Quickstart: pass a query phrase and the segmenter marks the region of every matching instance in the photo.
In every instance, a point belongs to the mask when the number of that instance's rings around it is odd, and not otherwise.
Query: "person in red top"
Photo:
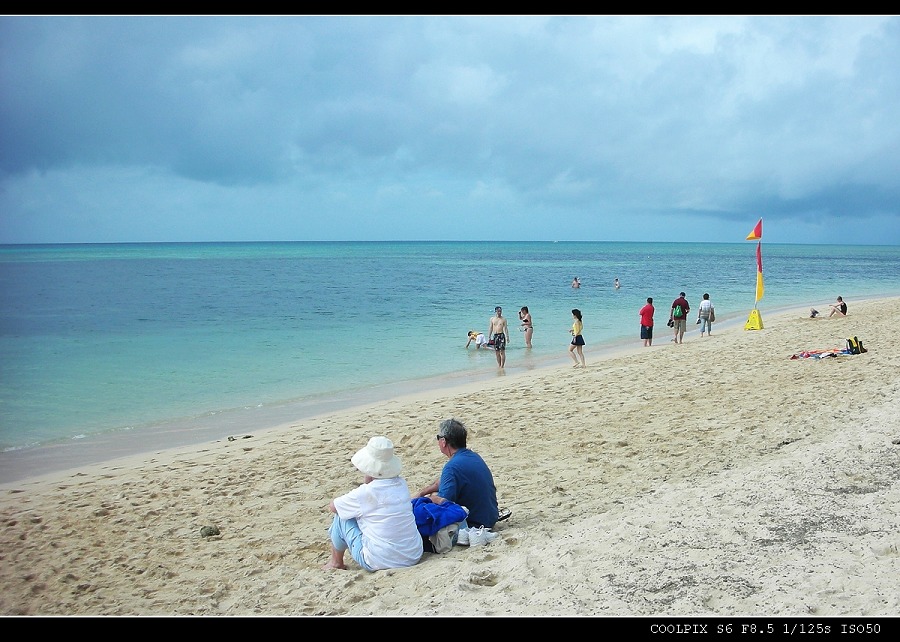
[[[688,302],[685,297],[685,292],[680,292],[680,296],[673,301],[670,313],[670,320],[673,321],[674,335],[673,341],[676,343],[683,343],[683,338],[686,328],[686,321],[690,308]],[[677,309],[680,305],[681,316],[676,314]]]
[[[640,322],[640,335],[643,340],[643,345],[647,347],[652,345],[653,327],[653,317],[655,310],[652,297],[647,297],[647,303],[639,310]]]

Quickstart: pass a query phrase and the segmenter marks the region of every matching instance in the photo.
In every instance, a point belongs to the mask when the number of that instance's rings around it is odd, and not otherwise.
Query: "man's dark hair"
[[[467,438],[467,430],[461,422],[455,419],[451,418],[442,421],[439,426],[438,434],[446,439],[448,445],[455,449],[459,449],[466,448]]]

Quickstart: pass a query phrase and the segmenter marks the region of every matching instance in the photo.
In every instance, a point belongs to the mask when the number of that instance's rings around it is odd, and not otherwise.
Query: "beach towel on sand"
[[[794,359],[802,359],[811,358],[815,359],[862,354],[868,351],[862,344],[861,340],[854,336],[847,339],[845,348],[836,348],[821,350],[816,350],[802,351],[794,354],[789,358]]]

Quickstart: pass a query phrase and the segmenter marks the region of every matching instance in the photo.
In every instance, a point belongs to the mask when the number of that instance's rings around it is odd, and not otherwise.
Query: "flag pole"
[[[759,330],[763,329],[763,324],[761,316],[758,309],[758,302],[762,298],[764,291],[761,248],[762,228],[762,219],[761,217],[751,233],[746,238],[746,240],[757,240],[756,257],[757,266],[755,302],[744,328],[746,330]]]

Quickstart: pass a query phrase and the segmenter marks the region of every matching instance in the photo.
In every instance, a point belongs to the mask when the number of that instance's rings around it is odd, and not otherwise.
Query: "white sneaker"
[[[494,533],[483,526],[469,529],[468,536],[470,547],[485,545],[490,543],[496,539],[499,535],[498,533]]]
[[[470,545],[469,528],[463,528],[458,531],[457,542],[458,545],[463,545],[467,546]]]
[[[468,538],[470,547],[475,547],[485,545],[487,542],[484,532],[484,526],[481,527],[468,529]]]

